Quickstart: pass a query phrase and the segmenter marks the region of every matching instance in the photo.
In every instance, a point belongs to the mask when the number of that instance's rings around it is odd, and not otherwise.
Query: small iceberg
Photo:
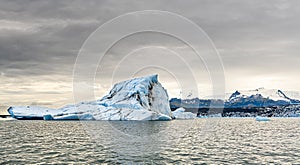
[[[173,117],[176,119],[195,119],[197,115],[191,112],[185,112],[185,109],[181,107],[172,112]]]
[[[271,120],[267,117],[256,116],[258,117],[254,118],[257,120],[255,121],[269,121]]]

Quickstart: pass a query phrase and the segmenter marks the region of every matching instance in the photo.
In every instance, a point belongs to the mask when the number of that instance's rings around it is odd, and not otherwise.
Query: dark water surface
[[[241,163],[245,164],[252,163],[289,163],[296,164],[300,163],[300,119],[294,118],[278,118],[268,122],[258,122],[251,118],[246,119],[236,118],[220,118],[214,119],[176,120],[167,122],[161,121],[132,122],[120,121],[109,122],[105,121],[92,121],[88,122],[72,121],[0,121],[0,163],[17,164],[34,164],[63,163],[68,164],[81,163],[105,163],[112,164],[116,163],[133,164],[194,164],[205,163],[228,164]]]

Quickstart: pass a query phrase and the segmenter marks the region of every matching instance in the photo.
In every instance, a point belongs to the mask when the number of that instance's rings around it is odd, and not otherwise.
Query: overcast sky
[[[228,93],[238,89],[255,89],[261,87],[273,89],[292,90],[300,91],[299,81],[300,64],[300,0],[231,0],[161,1],[154,0],[148,1],[91,0],[87,1],[69,0],[54,1],[42,0],[0,0],[0,105],[29,105],[33,104],[57,107],[73,102],[72,81],[73,67],[80,48],[91,33],[104,23],[116,17],[125,13],[143,10],[159,10],[172,12],[183,16],[194,22],[204,30],[215,45],[223,62],[226,82],[224,85]],[[111,87],[111,82],[116,82],[130,77],[154,73],[159,73],[159,77],[162,83],[167,89],[171,97],[179,97],[181,93],[180,86],[184,80],[178,83],[172,73],[188,75],[186,68],[182,67],[172,57],[170,52],[163,48],[174,47],[178,49],[184,59],[190,52],[185,45],[174,38],[165,35],[154,33],[144,33],[127,37],[114,45],[108,52],[100,65],[96,80],[97,97],[101,97],[108,92]],[[193,94],[193,96],[204,97],[210,95],[211,86],[204,64],[200,62],[197,72],[201,73],[204,77],[196,77],[202,82],[196,84],[200,94]],[[110,67],[115,67],[128,52],[144,47],[152,47],[156,48],[145,49],[132,54],[119,65],[113,79],[111,70],[108,71]],[[175,67],[169,72],[159,67],[159,61],[167,61],[172,58]],[[148,62],[145,66],[152,65],[157,66],[126,72],[126,66],[142,66],[145,61],[145,56]],[[196,82],[188,79],[186,82]],[[160,59],[156,61],[151,59]]]

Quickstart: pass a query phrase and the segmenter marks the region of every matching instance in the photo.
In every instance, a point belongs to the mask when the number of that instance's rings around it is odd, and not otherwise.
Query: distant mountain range
[[[205,99],[194,98],[192,99],[184,99],[184,100],[176,98],[172,98],[170,101],[170,105],[171,109],[175,109],[179,107],[183,107],[189,109],[209,108],[212,103],[219,103],[215,105],[224,105],[224,108],[240,108],[244,109],[257,108],[271,107],[278,106],[282,106],[295,105],[300,104],[300,92],[286,91],[271,89],[259,88],[254,90],[244,90],[236,91],[230,94],[226,94],[227,100]]]

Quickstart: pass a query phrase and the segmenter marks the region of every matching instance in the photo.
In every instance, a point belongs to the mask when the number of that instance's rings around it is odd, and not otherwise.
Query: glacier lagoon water
[[[150,164],[166,164],[170,163],[183,164],[214,163],[220,164],[235,163],[300,163],[300,118],[273,118],[267,122],[258,122],[253,118],[217,118],[215,119],[177,120],[171,121],[115,121],[111,122],[105,121],[90,121],[86,122],[76,121],[1,121],[0,124],[0,163],[18,164],[53,163],[57,164],[66,163],[99,163]]]

